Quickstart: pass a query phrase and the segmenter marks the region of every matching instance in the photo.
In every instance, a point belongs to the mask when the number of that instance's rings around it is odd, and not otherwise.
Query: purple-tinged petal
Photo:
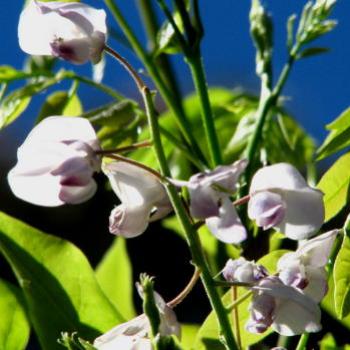
[[[255,283],[264,278],[268,276],[268,272],[263,266],[255,264],[254,262],[248,261],[242,257],[234,260],[230,259],[228,260],[222,272],[224,277],[228,281],[232,282],[236,281],[246,283]]]
[[[248,207],[248,215],[251,219],[256,220],[257,225],[264,228],[266,230],[277,225],[281,222],[285,215],[286,209],[286,205],[281,195],[268,191],[264,191],[251,195]]]
[[[219,215],[211,217],[205,220],[209,230],[215,236],[221,241],[225,243],[231,243],[238,244],[245,240],[247,236],[246,229],[242,224],[240,219],[233,205],[228,197],[224,198],[221,206],[219,210]]]
[[[109,229],[110,233],[128,238],[132,238],[140,235],[147,229],[149,222],[149,218],[151,211],[151,207],[129,207],[122,204],[113,209],[110,215],[109,222]]]
[[[59,194],[59,199],[63,202],[69,204],[79,204],[84,202],[90,199],[96,193],[97,187],[96,183],[92,178],[89,183],[85,185],[81,186],[65,186],[60,184],[61,186]]]

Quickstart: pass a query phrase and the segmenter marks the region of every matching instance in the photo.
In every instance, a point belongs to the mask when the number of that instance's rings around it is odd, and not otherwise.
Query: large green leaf
[[[219,330],[216,317],[215,312],[211,312],[199,330],[195,343],[194,349],[199,350],[226,350],[219,339]],[[242,348],[245,349],[249,346],[254,344],[260,341],[272,332],[271,328],[263,334],[255,334],[247,332],[244,327],[249,318],[249,314],[248,307],[252,298],[249,298],[238,306],[242,344]],[[288,251],[280,250],[268,254],[258,261],[258,263],[263,265],[272,273],[276,272],[276,267],[278,259]],[[229,290],[222,299],[225,305],[228,306],[232,301],[232,294]],[[244,295],[247,291],[243,288],[238,288],[238,298]]]
[[[0,213],[0,250],[11,266],[24,293],[28,313],[43,349],[48,350],[62,349],[56,342],[62,331],[72,332],[77,331],[82,337],[91,340],[101,333],[111,328],[121,321],[121,317],[113,306],[108,300],[97,283],[94,273],[86,258],[80,250],[68,241],[46,234],[3,213]]]
[[[318,188],[324,193],[325,213],[325,221],[329,220],[336,216],[347,204],[349,187],[350,183],[350,175],[349,171],[350,165],[350,152],[337,160],[333,165],[323,176],[318,184]]]
[[[334,292],[335,310],[338,317],[342,319],[347,316],[350,312],[350,239],[348,235],[344,235],[343,241],[335,262],[333,274],[334,284]]]
[[[106,253],[102,260],[97,267],[96,274],[97,279],[102,289],[111,302],[112,302],[126,320],[130,319],[136,316],[133,301],[133,285],[132,266],[128,254],[125,239],[121,237],[118,237]]]
[[[181,327],[181,345],[184,350],[195,350],[193,346],[199,329],[201,325],[195,324],[182,324]]]
[[[320,160],[329,156],[349,146],[350,146],[350,108],[346,109],[338,118],[331,123],[326,126],[326,127],[330,132],[326,139],[318,150],[318,159]]]
[[[23,350],[25,349],[29,339],[30,330],[30,326],[25,313],[23,296],[20,289],[3,280],[0,280],[0,313],[1,317],[0,328],[0,350]]]

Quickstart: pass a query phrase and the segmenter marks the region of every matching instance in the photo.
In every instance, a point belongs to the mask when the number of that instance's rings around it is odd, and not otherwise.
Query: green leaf
[[[0,66],[0,83],[6,82],[10,82],[14,80],[21,79],[25,78],[28,74],[22,71],[19,71],[14,68],[11,66],[7,66],[3,65],[5,66]]]
[[[326,127],[330,132],[326,139],[320,147],[317,152],[318,156],[318,161],[325,158],[349,146],[350,146],[350,108],[346,109],[338,118],[331,123],[326,126]]]
[[[25,349],[29,339],[30,330],[30,326],[26,316],[23,296],[21,290],[9,283],[3,280],[0,280],[0,313],[1,317],[0,328],[0,350],[23,350]]]
[[[79,116],[82,112],[82,107],[79,98],[75,92],[71,95],[66,91],[57,91],[48,96],[40,111],[36,122],[39,122],[47,117],[52,116],[58,115],[65,116]]]
[[[311,47],[302,51],[298,56],[298,58],[306,58],[322,54],[327,53],[331,50],[329,48],[319,47]]]
[[[43,81],[31,83],[8,94],[2,101],[0,105],[0,129],[6,127],[18,118],[25,110],[29,104],[32,96],[41,92],[53,85],[59,82],[63,77],[62,73],[58,73],[55,77],[43,80]]]
[[[133,285],[132,266],[128,255],[125,238],[118,237],[106,253],[96,269],[96,277],[104,293],[126,320],[131,319],[136,316],[133,301]]]
[[[199,330],[195,343],[194,349],[199,350],[226,350],[219,339],[219,330],[216,317],[215,312],[211,312]],[[271,328],[263,334],[255,334],[247,332],[244,327],[249,318],[249,314],[248,307],[252,298],[249,298],[238,306],[242,341],[242,348],[245,349],[254,344],[260,341],[272,332]],[[263,265],[268,269],[270,273],[275,273],[276,271],[278,259],[288,251],[284,250],[280,250],[268,254],[258,261],[258,263]],[[232,294],[229,290],[222,299],[225,305],[228,306],[232,301]],[[244,295],[247,291],[245,288],[238,288],[238,298]]]
[[[350,181],[350,175],[349,171],[350,165],[350,152],[338,159],[328,171],[324,174],[319,183],[317,187],[324,193],[325,213],[325,221],[327,222],[338,214],[347,204]]]
[[[181,344],[184,349],[185,350],[194,350],[194,342],[195,340],[200,327],[200,325],[196,324],[182,324],[181,327]]]
[[[41,345],[44,350],[58,350],[62,348],[56,343],[62,331],[72,332],[76,331],[87,339],[92,340],[102,332],[106,331],[123,320],[102,291],[98,284],[93,271],[86,258],[81,251],[68,241],[46,234],[3,213],[0,213],[0,250],[12,268],[23,291],[29,316]]]
[[[342,245],[336,258],[334,267],[333,276],[335,288],[334,290],[335,310],[338,317],[342,319],[347,316],[350,312],[350,239],[346,233],[343,239]]]

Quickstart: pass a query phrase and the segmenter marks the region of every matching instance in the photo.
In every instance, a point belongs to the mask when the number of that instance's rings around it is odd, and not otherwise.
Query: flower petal
[[[233,205],[228,197],[224,198],[221,206],[219,210],[219,216],[214,216],[206,219],[206,223],[210,231],[221,241],[227,243],[231,243],[238,244],[246,239],[247,235],[245,227],[243,226],[239,217]]]
[[[17,197],[25,201],[38,205],[51,207],[63,205],[64,203],[59,197],[60,189],[61,191],[60,179],[47,173],[40,175],[35,176],[16,174],[16,167],[9,172],[8,177],[8,182],[12,191],[15,195]]]
[[[95,181],[92,178],[88,184],[81,186],[73,186],[69,185],[69,186],[62,185],[62,183],[60,183],[61,187],[59,194],[59,199],[65,203],[70,204],[79,204],[84,202],[90,199],[95,194],[97,189],[97,185]]]
[[[138,207],[144,205],[151,207],[156,206],[159,202],[161,203],[167,196],[165,189],[158,178],[149,172],[137,166],[124,162],[112,162],[104,166],[103,170],[108,177],[114,191],[125,206],[132,207]]]
[[[308,238],[317,232],[324,222],[324,212],[323,195],[320,191],[309,188],[307,188],[300,191],[286,191],[283,193],[283,197],[286,204],[286,211],[283,220],[275,226],[276,229],[284,233],[288,238],[299,240]]]
[[[40,142],[66,142],[81,141],[86,143],[91,146],[94,150],[99,149],[97,135],[91,124],[87,119],[78,117],[69,117],[53,116],[45,119],[34,128],[27,137],[25,141],[25,144]]]
[[[305,180],[296,168],[291,165],[287,163],[278,163],[268,166],[264,167],[260,169],[255,173],[251,182],[249,193],[251,194],[260,191],[272,189],[294,190],[298,190],[309,187]]]

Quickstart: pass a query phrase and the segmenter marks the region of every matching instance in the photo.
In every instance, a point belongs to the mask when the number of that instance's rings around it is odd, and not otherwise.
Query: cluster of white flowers
[[[279,272],[275,275],[269,275],[266,269],[262,266],[241,258],[234,260],[229,260],[223,270],[223,277],[230,282],[242,282],[251,284],[251,289],[253,293],[253,298],[249,308],[250,318],[246,326],[247,330],[253,333],[261,333],[271,326],[279,334],[290,336],[305,333],[318,332],[321,328],[320,322],[321,314],[318,304],[327,293],[327,275],[325,269],[338,230],[333,230],[302,243],[296,251],[284,254],[279,260],[277,266]]]
[[[18,151],[18,163],[9,173],[8,180],[13,193],[20,198],[37,205],[52,206],[81,203],[92,197],[98,188],[92,175],[102,169],[110,181],[112,188],[122,203],[111,211],[109,232],[129,238],[142,234],[150,222],[162,218],[173,210],[165,188],[159,178],[145,169],[126,162],[113,162],[102,164],[99,141],[91,124],[84,118],[52,116],[44,120],[33,129]],[[284,255],[278,262],[278,274],[270,276],[265,268],[243,258],[228,262],[223,272],[226,280],[250,283],[253,297],[250,309],[251,317],[247,325],[248,331],[261,333],[271,326],[280,334],[289,335],[318,331],[320,327],[320,311],[317,303],[326,295],[327,283],[324,269],[337,231],[332,231],[303,243],[296,252]],[[19,40],[21,48],[29,54],[54,56],[79,64],[87,61],[98,62],[101,58],[107,36],[105,12],[80,3],[41,2],[32,0],[21,14],[19,25]],[[308,185],[296,168],[285,162],[264,167],[256,172],[251,181],[248,199],[248,217],[265,230],[273,228],[292,239],[301,240],[306,239],[317,233],[324,221],[324,209],[322,193]],[[240,243],[247,238],[247,230],[243,225],[233,203],[233,197],[238,187],[239,179],[248,162],[240,160],[231,165],[221,166],[211,171],[195,174],[187,181],[169,180],[178,186],[187,186],[190,196],[189,209],[193,218],[204,220],[210,231],[220,240],[226,243]],[[121,348],[126,349],[152,349],[148,336],[150,326],[147,316],[143,315],[112,330],[95,341],[94,346],[101,350]],[[175,315],[157,293],[155,297],[161,317],[161,335],[180,334]]]

